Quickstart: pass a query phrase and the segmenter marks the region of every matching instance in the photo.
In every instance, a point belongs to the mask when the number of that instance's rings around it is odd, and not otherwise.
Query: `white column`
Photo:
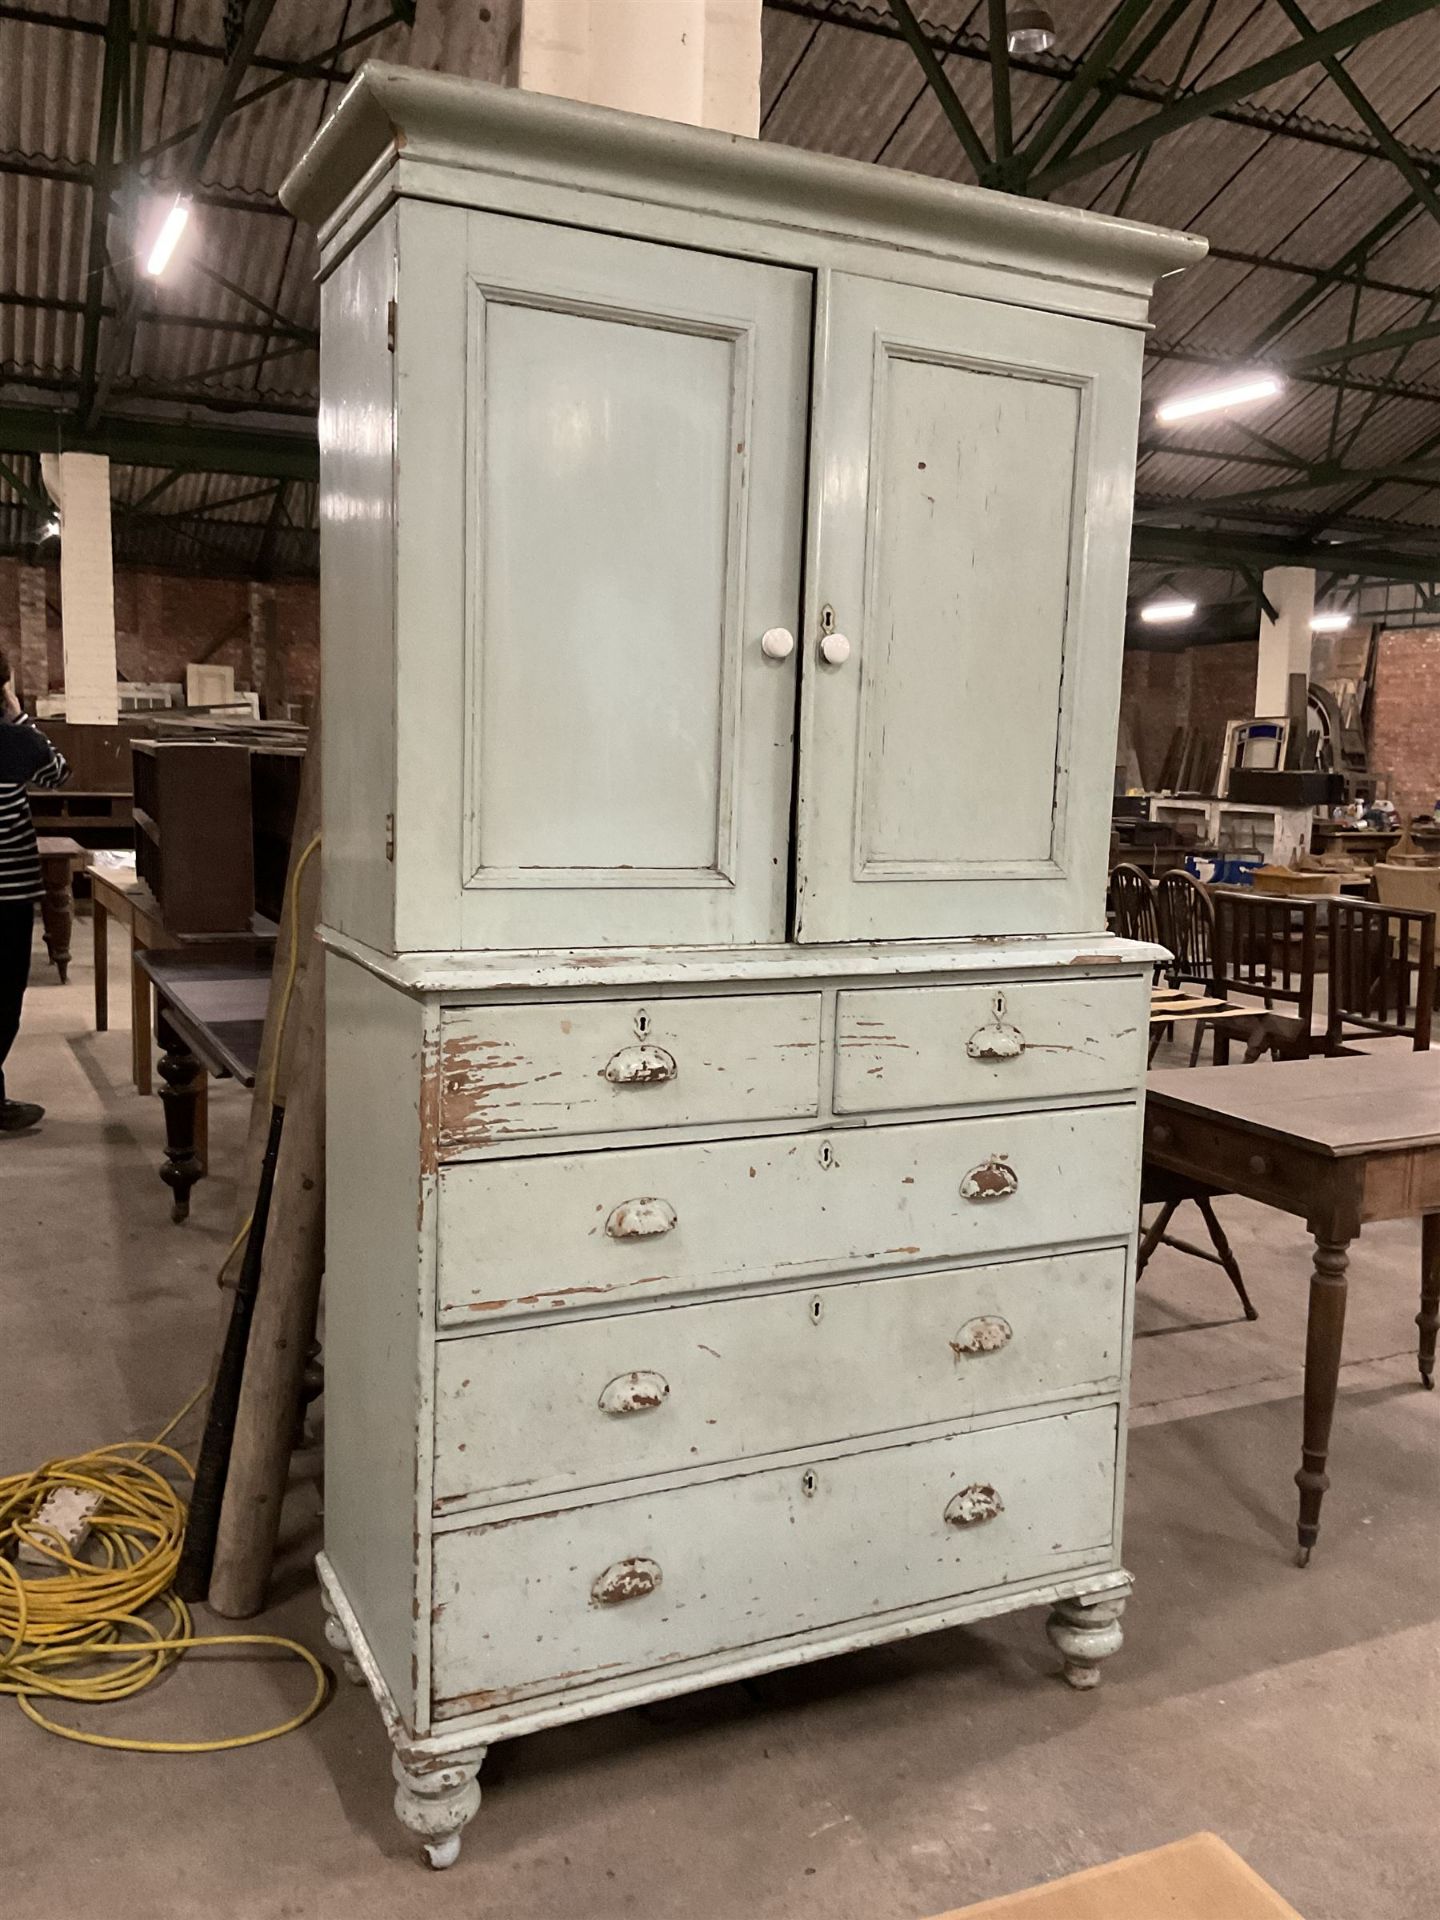
[[[106,456],[69,452],[41,457],[43,479],[61,517],[61,615],[67,721],[113,725],[118,718],[118,705],[109,462]]]
[[[759,135],[761,0],[523,0],[515,78],[521,88],[751,136]]]
[[[1314,613],[1315,575],[1311,568],[1273,568],[1263,575],[1263,590],[1279,617],[1274,621],[1261,609],[1254,713],[1258,718],[1279,718],[1289,714],[1289,678],[1296,673],[1309,677],[1312,639],[1310,623]]]

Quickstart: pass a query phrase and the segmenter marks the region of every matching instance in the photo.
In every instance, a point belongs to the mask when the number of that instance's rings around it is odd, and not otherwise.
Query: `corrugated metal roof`
[[[420,0],[413,31],[377,0],[278,0],[241,93],[269,90],[225,121],[203,168],[188,265],[145,295],[130,351],[116,361],[110,409],[244,423],[245,410],[304,417],[315,408],[317,361],[312,344],[274,329],[267,307],[301,330],[316,326],[313,242],[275,202],[278,182],[338,98],[341,75],[369,55],[488,78],[500,78],[515,0],[484,7]],[[1054,198],[1205,233],[1220,253],[1157,292],[1145,406],[1251,353],[1314,282],[1302,269],[1330,267],[1410,193],[1404,178],[1374,147],[1365,118],[1320,65],[1310,65],[1249,96],[1226,117],[1199,119],[1153,148],[1062,184]],[[45,21],[0,20],[0,399],[74,405],[85,334],[91,190],[104,61],[106,0],[45,0]],[[961,180],[973,177],[968,160],[882,0],[772,0],[763,15],[762,138]],[[1241,424],[1212,419],[1169,433],[1146,424],[1141,496],[1196,502],[1294,480],[1246,431],[1261,433],[1306,463],[1344,447],[1350,467],[1393,467],[1440,432],[1440,338],[1396,354],[1360,358],[1322,384],[1300,385]],[[272,516],[273,494],[240,479],[192,474],[166,488],[146,512],[119,515],[124,540],[198,563],[206,551],[253,561],[265,541],[284,563],[313,564],[313,490],[290,485],[285,519]],[[1224,0],[1187,9],[1139,63],[1131,84],[1144,98],[1111,90],[1084,143],[1099,141],[1293,43],[1296,28],[1271,0]],[[222,71],[224,0],[168,0],[153,6],[139,146],[156,189],[172,184]],[[1392,291],[1331,288],[1271,343],[1271,351],[1300,352],[1343,342],[1352,323],[1362,337],[1426,320],[1437,261],[1436,221],[1414,208],[1365,263]],[[1399,24],[1344,55],[1345,69],[1399,136],[1440,163],[1440,12]],[[1115,0],[1055,0],[1062,39],[1053,56],[1012,69],[1014,135],[1023,146],[1051,110],[1066,76],[1111,20]],[[992,138],[986,7],[975,0],[920,0],[927,26],[958,36],[944,68],[984,141]],[[1440,522],[1440,494],[1399,480],[1381,483],[1364,500],[1362,517],[1423,530]],[[129,215],[109,223],[118,268],[105,276],[101,361],[116,347],[133,240]],[[1338,486],[1276,496],[1289,525],[1356,490]],[[145,468],[116,468],[116,500],[133,504],[164,477]],[[1352,0],[1304,0],[1316,28],[1347,18]],[[23,511],[0,475],[0,524]],[[306,77],[278,76],[279,60],[307,62]],[[378,30],[347,52],[334,50],[373,22]],[[1368,390],[1390,379],[1401,395]]]

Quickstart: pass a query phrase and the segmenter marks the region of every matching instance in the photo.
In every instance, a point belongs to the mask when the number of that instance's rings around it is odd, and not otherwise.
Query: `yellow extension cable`
[[[0,1477],[0,1693],[11,1694],[30,1721],[62,1738],[102,1748],[175,1754],[225,1751],[272,1740],[305,1724],[327,1702],[330,1672],[308,1648],[289,1638],[264,1634],[196,1635],[189,1609],[171,1589],[183,1541],[186,1507],[175,1485],[146,1457],[158,1456],[193,1481],[193,1466],[167,1439],[207,1392],[203,1386],[151,1441],[125,1441],[46,1463],[31,1473]],[[279,1725],[251,1733],[205,1741],[142,1740],[92,1733],[50,1719],[34,1703],[35,1697],[105,1704],[139,1694],[191,1649],[205,1646],[265,1646],[289,1652],[310,1667],[315,1687],[304,1709]],[[55,1532],[35,1519],[48,1496],[63,1486],[97,1494],[100,1501],[90,1519],[91,1559],[75,1558]],[[291,939],[268,1090],[274,1104],[281,1046],[298,964],[297,900],[301,876],[320,839],[309,841],[289,878]],[[50,1563],[27,1577],[11,1557],[23,1543]],[[249,1232],[248,1218],[224,1258],[221,1275]],[[164,1627],[146,1616],[150,1607],[164,1609]]]

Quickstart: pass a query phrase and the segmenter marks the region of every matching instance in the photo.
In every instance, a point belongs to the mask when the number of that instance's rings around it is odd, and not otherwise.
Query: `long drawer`
[[[434,1488],[436,1509],[528,1497],[829,1443],[838,1435],[881,1434],[1118,1386],[1121,1360],[1126,1256],[1117,1248],[843,1284],[479,1335],[440,1343],[437,1358]]]
[[[941,1603],[981,1589],[1030,1582],[1100,1560],[1112,1539],[1117,1416],[1112,1407],[861,1452],[435,1536],[431,1678],[437,1718],[480,1712],[521,1696],[548,1693],[898,1610]]]
[[[442,1326],[473,1326],[609,1303],[646,1304],[697,1289],[973,1257],[1130,1234],[1137,1206],[1139,1129],[1133,1104],[982,1118],[447,1166],[439,1177],[437,1312]]]
[[[834,1106],[838,1113],[886,1112],[1025,1098],[1060,1098],[1124,1090],[1137,1086],[1145,1073],[1148,1017],[1146,981],[1133,978],[1034,980],[1005,985],[924,986],[841,991],[837,1001]]]
[[[507,1140],[815,1116],[819,1108],[821,994],[806,992],[622,1001],[497,1004],[444,1010],[441,1017],[440,1156],[459,1157]]]

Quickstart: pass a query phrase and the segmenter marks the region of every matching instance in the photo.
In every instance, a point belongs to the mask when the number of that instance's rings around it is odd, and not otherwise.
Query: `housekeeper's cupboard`
[[[354,1653],[396,1743],[397,1810],[437,1866],[455,1859],[488,1742],[778,1666],[1042,1602],[1071,1680],[1089,1686],[1121,1637],[1120,1496],[1149,953],[1104,933],[1103,896],[1143,324],[1154,279],[1200,253],[1192,239],[757,143],[388,67],[366,67],[285,188],[286,203],[321,229],[327,1040],[330,1126],[325,1589],[333,1643]]]

